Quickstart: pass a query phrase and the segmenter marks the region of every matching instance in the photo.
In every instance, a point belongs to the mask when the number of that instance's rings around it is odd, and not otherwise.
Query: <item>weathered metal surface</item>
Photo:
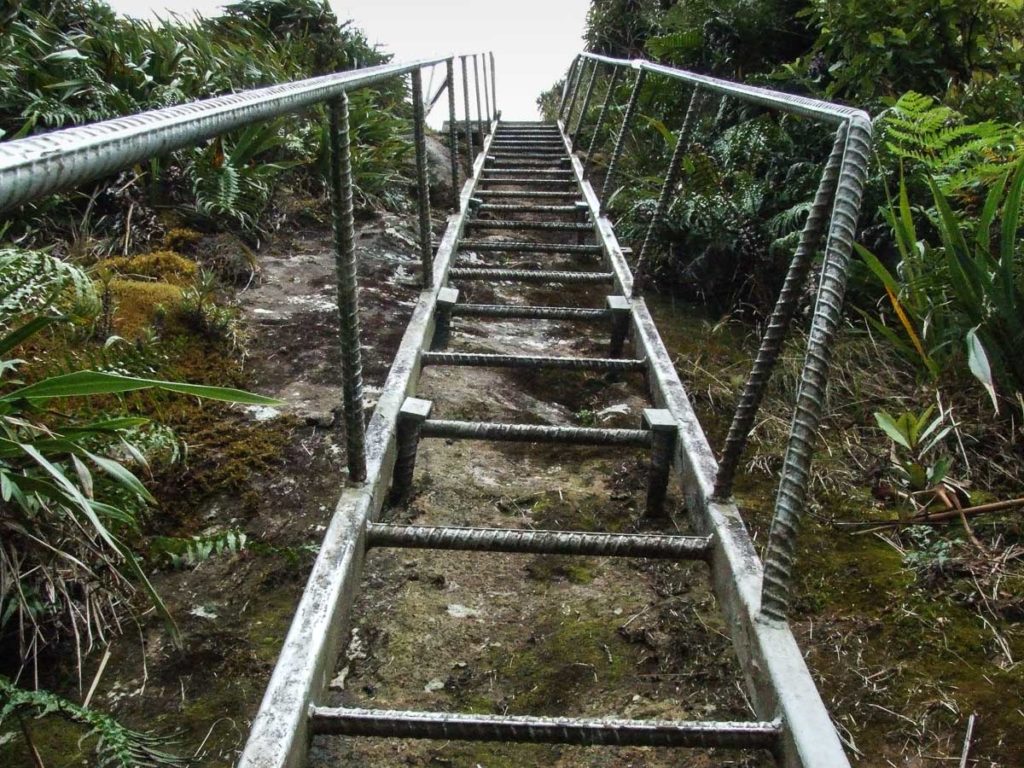
[[[485,132],[484,129],[484,119],[481,104],[480,80],[478,54],[473,54],[473,61],[474,84],[476,99],[477,129],[478,139],[478,143],[483,144]]]
[[[533,188],[545,188],[561,186],[574,186],[575,182],[571,179],[546,179],[511,177],[485,178],[481,180],[489,185],[529,185]]]
[[[683,560],[703,560],[711,553],[711,537],[703,537],[657,534],[615,534],[591,532],[460,527],[437,527],[372,523],[367,526],[367,546],[468,551],[610,557],[628,557]]]
[[[560,100],[558,115],[558,119],[562,121],[566,106],[570,103],[570,99],[575,99],[576,86],[580,76],[583,59],[578,56],[574,57],[567,76],[562,96]]]
[[[590,143],[586,152],[586,156],[585,165],[589,164],[598,140],[599,135],[614,97],[615,92],[621,72],[621,68],[615,67],[612,72],[604,102],[597,121],[593,130]]]
[[[464,239],[460,242],[459,251],[496,252],[549,253],[556,254],[571,253],[588,254],[601,254],[602,248],[598,245],[586,245],[555,243],[543,243],[516,241],[493,241]]]
[[[522,231],[532,230],[549,231],[560,231],[573,232],[579,231],[590,232],[594,228],[588,224],[569,222],[541,221],[528,221],[485,219],[475,219],[467,223],[467,227],[482,229],[516,229]]]
[[[643,425],[651,434],[651,458],[645,506],[645,516],[649,518],[661,518],[666,516],[665,503],[670,472],[673,462],[672,460],[677,440],[678,426],[670,411],[663,409],[645,409],[643,415]]]
[[[454,69],[454,60],[450,58],[445,61],[446,69],[446,79],[448,94],[448,105],[449,111],[448,130],[452,194],[452,210],[457,212],[459,205],[459,185],[458,144],[456,126],[456,107]]]
[[[571,283],[575,284],[590,283],[611,283],[613,276],[611,272],[581,272],[537,269],[529,270],[522,269],[476,268],[458,267],[450,269],[449,274],[452,279],[500,281],[546,283]]]
[[[797,309],[814,257],[830,216],[846,141],[846,126],[840,126],[832,152],[826,163],[810,212],[801,233],[800,239],[750,373],[737,405],[725,442],[715,482],[715,498],[726,499],[731,495],[736,471],[769,381],[773,369],[782,349],[783,342]]]
[[[425,114],[422,103],[422,74],[419,69],[411,74],[413,102],[413,122],[417,180],[417,204],[419,220],[419,240],[422,272],[421,280],[424,287],[429,287],[433,274],[432,262],[433,255],[428,167],[425,133]]]
[[[498,106],[496,91],[496,73],[495,58],[493,52],[489,52],[489,56],[491,64],[490,70],[491,80],[491,85],[492,103],[496,119],[500,116],[500,112]]]
[[[492,120],[493,115],[492,115],[490,99],[488,70],[487,57],[486,55],[481,55],[481,61],[482,75],[484,83],[484,98],[486,119],[489,124]]]
[[[608,166],[599,200],[602,208],[607,203],[615,179],[617,175],[618,165],[625,146],[625,139],[631,130],[633,118],[635,114],[646,75],[646,71],[642,70],[637,73],[616,139]]]
[[[555,307],[520,305],[457,304],[452,310],[453,316],[463,316],[514,319],[542,319],[579,321],[608,319],[612,314],[609,310],[603,309],[576,307]]]
[[[393,505],[403,505],[408,502],[411,491],[420,434],[423,422],[428,418],[432,409],[432,402],[412,397],[407,397],[404,402],[397,417],[396,438],[396,455],[391,486],[389,494],[389,503]]]
[[[421,437],[512,442],[536,442],[581,445],[619,445],[645,447],[651,444],[651,433],[642,429],[614,429],[467,421],[449,420],[428,420],[423,423]]]
[[[554,198],[560,198],[562,199],[575,197],[578,193],[573,190],[562,192],[519,190],[497,190],[481,189],[477,191],[477,196],[482,198],[489,197]]]
[[[360,482],[366,479],[365,421],[364,414],[356,257],[354,243],[353,197],[349,123],[348,95],[344,92],[330,103],[328,111],[328,128],[330,136],[331,169],[330,174],[337,299],[340,331],[343,417],[345,422],[346,454],[349,476],[354,481]]]
[[[351,89],[374,84],[444,61],[439,58],[386,65],[319,77],[195,102],[0,143],[0,211],[42,196],[74,188],[90,180],[105,176],[157,156],[196,144],[237,128],[299,111],[334,98]]]
[[[422,355],[422,365],[431,365],[514,368],[550,368],[570,370],[613,371],[643,371],[646,367],[646,361],[615,358],[602,358],[508,355],[479,353],[429,352]]]
[[[467,173],[471,172],[473,160],[473,150],[472,152],[473,141],[471,125],[470,104],[470,97],[468,79],[468,69],[467,56],[460,56],[463,87],[464,105],[464,132],[466,148],[466,161]]]
[[[565,718],[414,712],[344,708],[315,707],[311,715],[311,727],[314,733],[344,734],[352,736],[592,745],[722,748],[743,749],[772,749],[779,741],[780,727],[776,722],[692,722]]]
[[[585,120],[593,94],[599,69],[599,63],[594,61],[586,91],[576,123],[575,129],[571,133],[571,145],[574,149],[578,141],[579,135]]]

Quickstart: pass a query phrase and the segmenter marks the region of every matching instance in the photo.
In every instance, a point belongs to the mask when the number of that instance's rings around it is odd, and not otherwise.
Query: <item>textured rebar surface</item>
[[[578,197],[578,192],[575,190],[570,190],[563,192],[516,190],[497,190],[479,189],[474,193],[478,197],[490,197],[557,198]]]
[[[488,178],[482,178],[481,182],[488,185],[488,188],[498,185],[529,185],[535,189],[541,189],[555,187],[574,187],[576,183],[573,179],[556,179],[515,177],[508,176],[510,177]]]
[[[589,224],[570,222],[544,221],[529,221],[486,219],[475,219],[468,222],[466,227],[493,229],[541,230],[575,232],[579,231],[584,232],[592,231],[593,226]]]
[[[631,128],[633,117],[636,111],[640,93],[647,73],[641,69],[637,74],[623,117],[606,173],[599,200],[599,204],[603,207],[607,202],[618,167],[625,144],[625,139]]]
[[[587,245],[556,243],[544,243],[517,241],[500,241],[468,240],[460,241],[459,249],[463,251],[468,250],[473,250],[481,252],[509,252],[561,254],[565,253],[598,254],[602,252],[602,247],[598,245]]]
[[[486,440],[512,442],[535,442],[586,445],[620,445],[646,447],[651,444],[651,434],[648,430],[573,427],[448,420],[428,420],[423,423],[421,435],[425,437],[476,440]]]
[[[575,149],[581,131],[585,122],[586,116],[594,91],[600,64],[595,60],[580,111],[577,119],[575,128],[572,133],[570,146]]]
[[[576,68],[575,76],[573,79],[570,97],[567,104],[567,110],[564,116],[560,113],[559,117],[564,120],[564,125],[567,127],[571,122],[575,106],[575,103],[579,93],[579,86],[581,82],[586,65],[586,60],[578,56],[575,60]]]
[[[610,272],[585,272],[535,269],[531,270],[455,267],[450,270],[449,274],[452,279],[460,279],[519,282],[554,283],[611,283],[614,275]]]
[[[692,93],[684,119],[670,161],[655,210],[648,225],[642,245],[636,261],[634,280],[634,293],[642,293],[647,265],[647,255],[655,234],[662,225],[662,221],[669,207],[682,171],[682,158],[689,145],[689,141],[701,97],[700,88],[695,88]]]
[[[570,205],[548,205],[538,204],[534,205],[526,204],[483,204],[478,207],[478,212],[512,213],[563,213],[576,214],[577,210],[576,206]]]
[[[493,115],[491,109],[490,95],[489,90],[489,83],[487,59],[487,55],[481,55],[481,64],[484,89],[484,98],[486,118],[486,122],[490,125]]]
[[[489,157],[496,158],[509,158],[538,159],[547,160],[553,158],[560,158],[565,156],[565,152],[564,148],[544,148],[538,147],[526,149],[514,149],[510,151],[502,151],[502,147],[496,147],[492,143]]]
[[[474,158],[470,108],[470,96],[468,76],[468,67],[467,56],[460,56],[463,86],[464,106],[464,126],[466,150],[466,156],[465,158],[467,175],[472,175],[473,171],[473,158]]]
[[[558,119],[561,119],[570,93],[573,81],[578,71],[581,60],[579,56],[575,56],[568,71],[560,99],[558,113],[557,112]]]
[[[422,96],[423,92],[421,71],[417,70],[412,73],[413,123],[416,160],[420,250],[422,274],[421,279],[423,287],[429,287],[433,278],[433,258],[428,163],[425,134],[425,113]]]
[[[604,309],[576,307],[560,307],[513,305],[473,304],[456,304],[451,311],[454,316],[467,316],[497,318],[522,319],[583,320],[604,320],[611,316],[610,310]]]
[[[366,479],[365,419],[364,413],[356,258],[355,254],[348,96],[344,93],[330,102],[328,113],[331,159],[331,185],[333,232],[335,252],[337,297],[340,334],[343,401],[343,412],[346,429],[346,453],[350,479],[360,482]]]
[[[636,557],[687,560],[705,559],[710,551],[711,541],[710,537],[701,537],[659,534],[614,534],[591,532],[459,527],[438,527],[373,523],[367,526],[367,547],[384,547],[514,553],[609,557]]]
[[[477,129],[479,142],[483,147],[485,133],[481,103],[480,82],[478,55],[474,53],[473,58],[474,83],[476,99]]]
[[[570,163],[570,159],[562,155],[546,160],[531,159],[518,156],[495,157],[493,153],[487,156],[488,162],[503,166],[515,165],[517,169],[536,169],[545,168],[555,165],[566,165]],[[497,170],[492,167],[491,170]]]
[[[454,61],[450,58],[445,61],[446,69],[446,80],[448,95],[449,121],[449,142],[452,190],[452,211],[459,211],[460,201],[458,155],[458,146],[456,126],[456,108],[454,66]]]
[[[826,164],[810,211],[753,365],[735,411],[724,446],[715,484],[715,497],[722,500],[731,496],[735,477],[747,440],[790,325],[796,312],[816,252],[829,220],[846,143],[846,125],[837,129],[834,145]]]
[[[422,421],[414,418],[404,418],[401,413],[398,419],[396,433],[396,456],[388,502],[393,505],[403,505],[407,503],[411,494]]]
[[[753,749],[771,749],[778,741],[781,729],[777,722],[718,722],[564,718],[465,714],[317,707],[311,713],[311,731],[316,734],[342,734],[351,736],[565,744]]]
[[[599,114],[598,119],[594,127],[590,143],[586,152],[585,160],[585,164],[589,165],[593,153],[595,149],[600,132],[605,120],[617,86],[621,70],[616,67],[613,70],[608,86],[606,96]]]
[[[528,176],[541,178],[550,176],[559,177],[574,181],[572,171],[568,169],[556,169],[534,168],[525,169],[507,168],[484,168],[482,177],[485,181],[491,177],[503,176],[509,176],[521,173],[527,174]]]
[[[500,114],[498,108],[496,89],[496,77],[495,58],[493,52],[489,53],[491,65],[490,71],[491,79],[492,103],[494,111],[496,117]]]
[[[617,371],[643,371],[646,365],[646,361],[612,358],[586,358],[582,357],[510,355],[479,353],[425,352],[420,360],[423,365],[438,365],[484,367],[523,368],[550,368],[572,370]]]
[[[765,555],[765,567],[762,594],[762,613],[769,618],[780,621],[786,620],[791,596],[797,535],[804,511],[814,444],[824,402],[832,344],[841,318],[849,264],[871,151],[871,122],[866,117],[849,121],[842,167],[839,177],[823,266],[808,339],[805,361],[798,390],[790,436],[784,457],[774,514]]]
[[[382,82],[444,60],[440,58],[373,67],[282,84],[199,101],[0,143],[0,211],[48,194],[70,189],[157,156],[162,156],[241,127],[295,112],[335,98],[348,90]]]

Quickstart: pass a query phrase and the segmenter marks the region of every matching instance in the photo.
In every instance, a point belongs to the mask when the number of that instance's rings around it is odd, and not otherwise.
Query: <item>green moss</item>
[[[126,338],[136,338],[143,329],[151,326],[156,318],[165,310],[181,304],[182,291],[180,287],[162,282],[144,282],[132,280],[112,279],[109,284],[115,306],[113,321],[113,330],[116,334]]]
[[[107,270],[129,279],[136,280],[140,278],[181,286],[191,283],[198,271],[197,263],[168,250],[127,257],[117,257],[106,259],[96,266],[101,270]]]
[[[545,529],[591,531],[598,531],[614,533],[632,530],[635,514],[629,507],[616,504],[610,501],[607,494],[588,494],[560,491],[546,492],[534,502],[531,508],[531,517],[535,526]]]
[[[562,714],[579,708],[579,702],[587,700],[587,691],[614,686],[626,674],[635,668],[637,661],[636,649],[626,643],[618,633],[619,617],[581,619],[550,612],[540,617],[534,634],[527,649],[507,659],[495,659],[497,674],[511,694],[510,708],[513,712],[536,714]]]

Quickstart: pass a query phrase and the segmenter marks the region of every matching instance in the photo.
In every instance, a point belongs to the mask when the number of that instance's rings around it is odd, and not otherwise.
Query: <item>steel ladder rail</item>
[[[763,614],[760,607],[763,570],[734,503],[713,497],[716,462],[642,296],[633,296],[633,278],[609,220],[601,215],[600,204],[559,120],[558,131],[567,153],[568,170],[573,174],[608,271],[601,273],[457,267],[454,262],[470,213],[487,209],[479,189],[484,169],[504,164],[490,157],[498,122],[493,123],[437,250],[432,281],[416,306],[368,431],[370,483],[344,491],[258,718],[260,739],[251,738],[240,764],[246,767],[301,765],[308,733],[585,744],[644,744],[770,748],[782,766],[844,767],[849,763],[787,623]],[[566,532],[544,532],[546,536],[522,539],[505,531],[408,526],[395,528],[376,522],[384,504],[387,477],[399,477],[403,409],[413,402],[430,434],[454,434],[472,439],[501,435],[506,425],[447,422],[443,428],[429,427],[429,404],[409,397],[444,315],[460,314],[441,299],[448,278],[514,280],[548,274],[554,281],[588,275],[611,282],[625,306],[625,317],[659,411],[674,430],[668,454],[682,480],[688,510],[699,536],[690,544],[671,542],[688,557],[708,561],[713,588],[727,621],[757,719],[748,723],[701,723],[486,716],[453,713],[401,712],[318,705],[345,632],[363,554],[373,545],[492,551],[591,553],[609,545],[596,531],[580,542],[570,542]],[[800,99],[795,112],[863,128],[863,113]],[[788,96],[698,77],[701,84],[739,93],[757,103],[785,105]],[[568,211],[568,207],[521,202],[545,193],[511,190],[505,195],[522,201],[490,204],[495,210]],[[545,160],[510,171],[545,174]],[[518,311],[489,307],[476,311],[480,317]],[[638,445],[648,441],[636,432],[620,438]],[[619,542],[620,552],[636,548],[637,542]],[[575,436],[566,432],[546,437],[573,440]],[[511,135],[529,133],[524,127],[515,127]],[[290,683],[294,673],[304,682]],[[523,430],[518,437],[537,437]],[[643,542],[656,551],[659,543]]]

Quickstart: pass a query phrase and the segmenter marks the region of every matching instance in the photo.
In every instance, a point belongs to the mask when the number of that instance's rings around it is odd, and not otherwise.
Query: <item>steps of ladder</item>
[[[656,558],[682,560],[704,560],[710,556],[712,538],[663,534],[619,534],[550,530],[405,525],[372,523],[367,526],[367,547],[381,547],[580,556]]]
[[[455,267],[449,270],[449,277],[456,279],[503,282],[582,284],[599,283],[609,284],[613,282],[613,272],[590,272],[532,269],[533,270],[515,269],[489,268]]]
[[[586,223],[547,221],[527,221],[492,219],[473,219],[466,222],[466,226],[474,228],[503,229],[538,230],[544,230],[578,232],[593,232],[593,225]]]
[[[569,253],[598,254],[603,253],[603,247],[599,245],[525,242],[521,241],[493,241],[465,239],[460,241],[458,247],[460,251],[471,250],[481,252],[550,253],[554,254]]]
[[[485,179],[492,176],[505,175],[511,175],[522,172],[530,176],[554,176],[576,178],[571,170],[559,169],[536,169],[532,168],[528,169],[502,168],[484,168],[482,178]]]
[[[492,151],[489,152],[488,157],[493,158],[509,158],[540,159],[544,160],[566,158],[567,156],[564,149],[543,149],[537,148],[519,151],[494,151],[495,149],[492,144]]]
[[[430,365],[543,369],[548,368],[571,370],[606,371],[644,371],[647,367],[646,361],[641,359],[599,358],[560,356],[538,356],[448,352],[431,351],[422,353],[421,364],[425,366]]]
[[[573,205],[511,204],[482,204],[477,209],[478,212],[493,212],[510,213],[514,212],[529,213],[564,213],[573,214],[578,212],[578,208]],[[523,223],[529,223],[525,219]]]
[[[485,183],[489,185],[503,185],[512,184],[545,186],[560,185],[564,185],[571,186],[576,184],[575,179],[515,177],[510,177],[484,178],[481,179],[481,183]]]
[[[514,319],[543,319],[580,321],[587,320],[604,320],[612,318],[612,310],[601,308],[513,305],[481,304],[464,303],[452,305],[451,312],[454,316]]]
[[[309,724],[311,733],[371,737],[591,745],[685,747],[744,749],[771,749],[779,743],[782,728],[778,722],[753,721],[679,721],[571,718],[400,711],[373,709],[314,707],[310,713]]]
[[[501,165],[505,165],[513,163],[520,163],[523,167],[548,166],[558,164],[566,164],[570,163],[570,158],[564,156],[554,157],[550,159],[537,159],[518,154],[514,154],[497,156],[493,154],[487,154],[487,162]]]
[[[563,192],[519,190],[504,190],[478,189],[473,194],[479,197],[522,197],[545,198],[562,198],[571,197],[575,198],[578,194],[578,190],[568,190]]]
[[[650,430],[540,425],[473,421],[426,419],[421,426],[421,437],[510,442],[554,443],[576,445],[650,447],[652,439]]]

